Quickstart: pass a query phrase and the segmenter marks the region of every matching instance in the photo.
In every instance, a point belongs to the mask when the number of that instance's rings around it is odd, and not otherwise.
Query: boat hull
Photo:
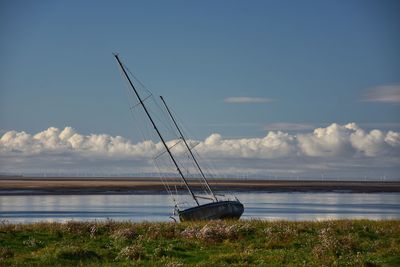
[[[223,219],[239,219],[243,213],[244,209],[243,204],[238,201],[218,201],[220,202],[215,202],[202,205],[194,207],[184,210],[178,212],[179,217],[181,222],[186,221],[212,220]]]

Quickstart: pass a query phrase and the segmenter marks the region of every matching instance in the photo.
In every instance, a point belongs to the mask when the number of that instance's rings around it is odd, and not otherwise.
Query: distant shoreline
[[[164,194],[166,191],[163,184],[159,178],[141,178],[119,177],[112,178],[108,177],[95,177],[91,178],[73,177],[0,177],[0,195],[65,195],[88,194]],[[367,193],[390,192],[400,192],[400,182],[394,181],[342,181],[284,180],[228,179],[211,179],[210,184],[213,189],[218,192],[294,192],[338,192]],[[189,179],[194,190],[200,190],[201,188],[198,182]],[[169,180],[168,185],[174,188],[180,184]]]

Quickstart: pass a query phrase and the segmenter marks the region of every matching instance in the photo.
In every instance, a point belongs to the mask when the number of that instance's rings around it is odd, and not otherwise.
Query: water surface
[[[173,205],[168,195],[156,194],[154,195],[48,195],[0,196],[0,220],[11,222],[61,221],[74,220],[104,220],[108,218],[115,220],[148,221],[169,221],[173,210]],[[245,204],[245,211],[242,218],[247,219],[254,218],[272,220],[315,220],[338,219],[383,219],[400,218],[400,193],[300,193],[294,192],[292,193],[240,193],[234,194]]]

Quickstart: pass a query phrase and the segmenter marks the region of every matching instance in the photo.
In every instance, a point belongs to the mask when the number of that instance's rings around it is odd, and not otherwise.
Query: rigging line
[[[174,113],[174,108],[171,108],[174,115],[174,116],[178,117],[178,120],[181,127],[181,129],[185,136],[195,136],[189,128],[186,128],[181,117],[175,112]],[[208,162],[209,164],[209,160],[208,160],[203,157],[201,157],[199,153],[194,148],[198,146],[201,142],[202,141],[195,141],[201,139],[194,137],[196,138],[194,138],[187,143],[191,143],[190,141],[195,142],[197,142],[191,148],[191,150],[195,152],[198,157],[202,159],[202,163],[207,165]],[[210,170],[206,171],[210,174],[208,175],[212,175],[213,171],[208,168]],[[215,167],[214,165],[214,169],[216,169]]]
[[[178,140],[175,144],[168,148],[170,149],[170,150],[180,143],[182,142],[182,140]],[[162,152],[154,157],[154,159],[156,159],[165,154],[167,152],[165,151]]]
[[[122,70],[119,67],[119,71],[123,79],[121,80],[125,81],[124,83],[125,87],[124,85],[125,90],[124,90],[126,95],[127,101],[130,107],[131,105],[129,100],[131,99],[131,91],[129,87],[128,82],[124,79]],[[130,113],[134,121],[138,121],[139,119],[140,118],[136,118],[135,114],[132,109],[130,109]],[[141,136],[142,134],[142,139],[145,140],[145,136],[141,128],[139,129]]]
[[[222,181],[220,179],[222,176],[215,166],[212,161],[210,161],[206,160],[203,156],[202,158],[201,154],[195,149],[193,150],[197,157],[198,157],[202,160],[203,164],[203,167],[205,164],[205,167],[207,174],[211,177],[213,181],[216,186],[221,185]],[[230,194],[233,194],[233,191],[227,190],[226,192]],[[219,179],[216,178],[219,176]]]
[[[200,189],[207,195],[210,195],[212,198],[212,191],[208,190],[208,188],[206,184],[204,182],[199,176],[202,176],[198,173],[198,169],[193,160],[191,156],[187,150],[184,153],[184,158],[185,162],[188,166],[186,170],[190,174],[190,178],[192,178],[193,182],[197,183],[200,185]]]
[[[162,182],[164,186],[167,190],[167,191],[175,206],[177,206],[177,201],[175,196],[174,196],[172,191],[168,184],[167,184],[165,180],[162,180]]]
[[[177,140],[178,138],[178,134],[173,130],[172,125],[165,122],[168,121],[165,113],[157,102],[154,96],[152,95],[151,99],[150,97],[151,102],[148,103],[150,104],[153,109],[150,108],[148,111],[155,119],[158,123],[162,124],[164,130],[168,132],[168,134],[172,135],[176,137]],[[156,109],[160,112],[158,113],[152,110],[155,109]],[[159,116],[161,115],[159,114],[163,115],[163,118]]]
[[[128,72],[134,79],[136,81],[140,84],[140,86],[151,94],[151,91],[148,89],[147,88],[133,73],[133,72],[130,71],[128,67],[123,64],[124,67]]]
[[[138,127],[141,134],[142,138],[143,141],[147,140],[151,136],[149,127],[144,127],[144,129],[141,128],[143,127]],[[145,114],[141,115],[137,115],[135,112],[131,111],[135,121],[139,123],[137,124],[149,126],[148,125],[148,124],[142,116]],[[151,109],[150,111],[153,116],[157,117],[158,121],[163,123],[165,127],[172,129],[171,125],[169,124],[165,124],[165,120],[163,120],[159,118],[157,113],[154,113]],[[159,105],[156,102],[153,96],[150,91],[150,93],[147,97],[142,100],[143,102],[148,99],[151,98],[153,103],[160,109]],[[128,83],[124,83],[126,84],[126,93],[129,101],[130,97],[130,94],[131,90],[128,86]],[[134,110],[139,104],[140,106],[140,102],[138,103],[137,103],[130,109]],[[179,139],[176,133],[173,133],[174,136],[176,136],[176,139]],[[171,129],[170,132],[174,132]],[[120,69],[120,70],[122,74],[122,70]],[[140,111],[137,112],[140,113]]]
[[[143,125],[146,127],[138,127],[140,135],[142,136],[142,140],[145,141],[146,141],[149,135],[148,128],[147,128],[145,123],[141,123],[143,122],[143,118],[136,114],[135,116],[135,112],[133,110],[129,110],[132,112],[130,112],[134,120],[134,121],[139,122],[137,123]],[[147,134],[145,133],[147,130]],[[136,127],[135,129],[137,129]]]
[[[159,173],[159,175],[164,186],[168,193],[172,198],[175,204],[176,204],[175,202],[175,198],[173,197],[172,192],[169,186],[164,180],[165,180],[156,161],[153,161],[153,163],[158,171]]]
[[[175,185],[181,183],[181,181],[175,179],[171,180],[172,179],[167,179],[163,174],[161,168],[158,164],[157,161],[154,161],[154,162],[157,167],[160,177],[162,177],[162,179],[161,179],[164,185],[167,189],[167,191],[173,198],[174,196],[172,192],[171,186],[168,184],[171,183],[171,185]]]
[[[133,106],[130,108],[133,109],[140,105],[140,101],[139,103],[137,103]],[[150,98],[152,95],[151,93],[150,95],[143,99],[143,102]]]
[[[174,132],[171,125],[166,123],[166,121],[161,119],[158,114],[150,110],[151,115],[155,117],[157,121],[161,123],[164,127],[164,129],[168,131],[169,134],[174,136],[175,137],[177,138],[175,139],[179,139],[179,137],[175,131]]]
[[[142,139],[141,139],[143,142],[148,141],[153,142],[156,147],[157,145],[157,144],[153,139],[154,136],[151,130],[151,127],[148,121],[146,120],[144,112],[137,109],[134,110],[131,110],[131,113],[134,118],[134,119],[138,126],[139,125],[144,126],[142,127],[135,127],[135,129],[139,129],[139,133],[141,134]],[[156,149],[151,157],[153,157],[157,150]]]
[[[129,106],[133,106],[129,103],[130,101],[128,100],[132,100],[133,103],[134,102],[132,98],[132,93],[128,82],[125,78],[123,72],[121,68],[118,68],[123,81],[124,81],[125,95],[126,93],[127,100],[129,104]],[[134,121],[140,122],[140,118],[135,116],[135,114],[131,109],[130,111],[131,115]],[[142,136],[142,140],[146,140],[146,136],[144,133],[142,128],[139,128],[139,130]]]
[[[171,113],[162,96],[160,96],[161,99],[165,106],[165,107],[171,118],[171,119],[176,127],[189,152],[198,169],[199,170],[208,189],[211,193],[213,197],[216,201],[218,201],[211,188],[200,166],[195,157],[190,149],[188,144],[187,144],[186,140],[181,131],[174,118]]]
[[[166,114],[165,110],[160,104],[154,96],[152,99],[156,109],[157,109],[159,113],[156,113],[154,114],[168,130],[170,133],[171,134],[177,137],[179,137],[179,135],[176,130],[171,123],[166,123],[171,120],[170,119],[168,115],[169,114]],[[162,118],[160,118],[159,114],[160,114]]]
[[[177,117],[177,121],[179,124],[181,129],[185,136],[193,137],[193,139],[198,140],[200,139],[195,135],[193,133],[190,129],[186,127],[186,124],[182,117],[175,111],[174,107],[169,107],[169,110],[170,108],[172,114],[173,114],[176,119]]]
[[[217,169],[214,164],[211,164],[213,167],[210,166],[211,161],[207,159],[202,156],[201,155],[197,150],[196,147],[200,145],[203,142],[201,141],[196,141],[200,139],[196,138],[195,138],[193,139],[188,141],[191,147],[190,148],[191,151],[195,154],[197,158],[199,158],[202,163],[203,169],[205,169],[208,177],[214,179],[215,179],[215,175],[214,171]],[[188,134],[187,132],[191,132],[183,125],[183,132],[187,134],[184,134],[188,136],[193,136],[192,134]],[[216,181],[215,181],[215,182],[219,183]]]
[[[191,163],[188,165],[191,165],[191,169],[195,170],[199,170],[198,169],[190,154],[189,149],[191,150],[194,146],[193,146],[188,149],[185,149],[184,155],[185,153],[185,159],[187,163]],[[213,195],[213,192],[209,190],[207,186],[204,182],[204,180],[200,179],[200,183],[202,191],[207,195]],[[201,176],[200,172],[199,175],[200,177],[196,177],[195,175],[191,175],[193,176],[191,177],[196,179],[201,178]],[[196,143],[195,146],[197,145]]]

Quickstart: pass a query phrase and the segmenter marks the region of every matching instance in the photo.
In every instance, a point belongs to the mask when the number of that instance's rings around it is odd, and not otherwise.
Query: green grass
[[[27,224],[0,224],[0,266],[208,266],[349,266],[400,266],[400,220],[371,221],[367,220],[345,220],[314,222],[294,222],[280,221],[272,222],[256,220],[224,221],[185,223],[137,223],[108,221],[94,222],[43,223]]]

